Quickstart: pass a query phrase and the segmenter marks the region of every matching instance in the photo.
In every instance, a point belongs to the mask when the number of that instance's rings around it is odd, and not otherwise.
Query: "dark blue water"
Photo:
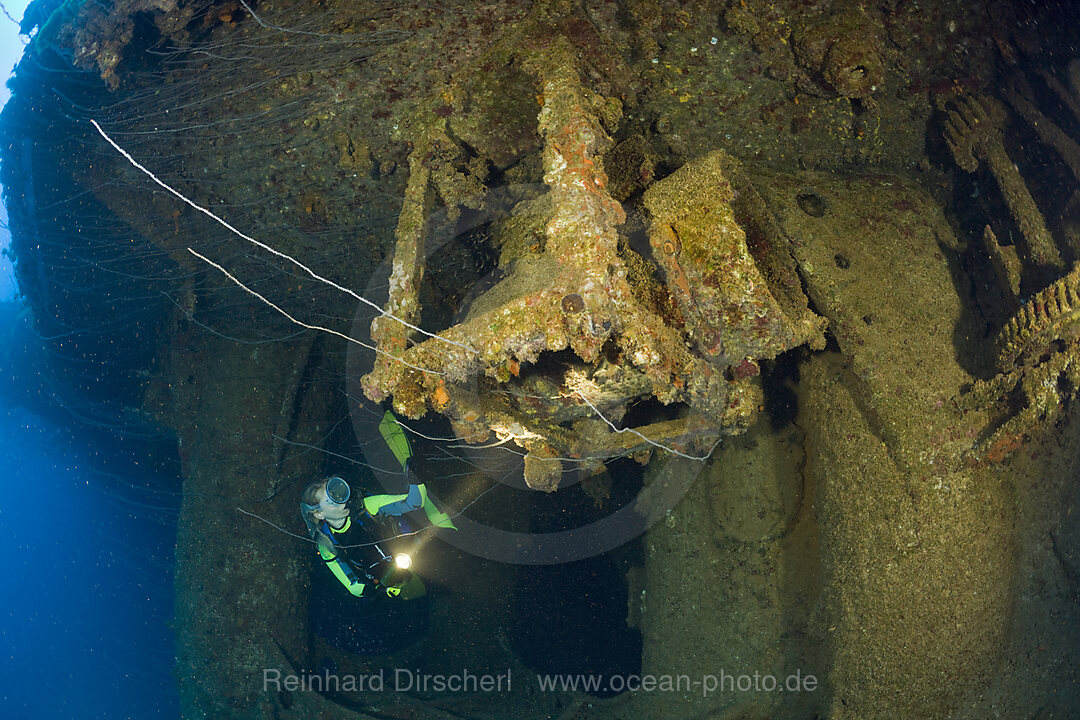
[[[175,470],[150,458],[165,445],[66,421],[62,409],[46,418],[24,407],[11,378],[27,377],[26,368],[2,367],[6,387],[0,394],[0,698],[0,717],[10,720],[177,718],[178,702],[173,675],[173,553],[179,497]]]

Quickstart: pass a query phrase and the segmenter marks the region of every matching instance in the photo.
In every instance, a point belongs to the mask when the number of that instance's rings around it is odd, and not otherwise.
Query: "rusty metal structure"
[[[1001,244],[989,224],[983,230],[983,245],[1003,294],[1013,314],[997,333],[997,377],[978,382],[963,399],[965,407],[990,407],[992,416],[979,443],[970,452],[974,461],[1001,461],[1058,419],[1066,403],[1080,393],[1080,369],[1077,364],[1080,335],[1080,264],[1067,271],[1062,255],[1077,257],[1076,219],[1067,216],[1060,237],[1054,238],[1019,169],[1005,149],[1002,136],[1010,119],[1025,123],[1049,151],[1058,156],[1075,181],[1080,179],[1080,143],[1040,110],[1031,79],[1017,69],[1006,79],[1004,102],[993,97],[961,95],[942,105],[946,117],[944,137],[959,167],[972,173],[984,159],[1006,202],[1010,218],[1020,235],[1016,243]],[[1050,98],[1080,121],[1080,60],[1074,60],[1065,67],[1037,73]],[[1077,207],[1080,190],[1073,189],[1067,207]]]
[[[618,235],[627,213],[611,193],[605,162],[622,110],[619,102],[588,89],[568,38],[543,27],[534,19],[505,44],[529,48],[512,58],[535,78],[540,104],[537,125],[548,192],[514,209],[527,221],[502,223],[499,247],[527,249],[521,255],[501,255],[506,277],[474,301],[469,317],[433,337],[419,337],[407,324],[418,322],[433,169],[447,149],[446,123],[432,114],[413,143],[406,197],[397,227],[389,302],[372,330],[380,351],[374,371],[363,379],[366,394],[375,402],[391,396],[397,411],[414,418],[432,409],[449,417],[459,435],[475,442],[512,440],[526,450],[525,477],[531,488],[555,490],[565,457],[597,469],[612,453],[650,451],[656,447],[710,450],[720,436],[741,431],[754,421],[760,401],[757,363],[803,344],[823,348],[825,321],[808,309],[788,254],[763,242],[752,249],[731,205],[736,193],[754,197],[736,161],[719,150],[693,161],[648,188],[641,203],[647,216],[648,259]],[[628,404],[650,398],[686,407],[680,418],[636,428],[615,428]],[[539,241],[524,243],[512,233],[529,233]],[[559,357],[554,367],[544,357]]]

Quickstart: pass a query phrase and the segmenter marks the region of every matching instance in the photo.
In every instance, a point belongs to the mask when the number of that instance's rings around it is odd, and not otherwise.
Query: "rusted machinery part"
[[[1044,144],[1054,149],[1060,156],[1076,179],[1080,182],[1080,144],[1053,121],[1042,113],[1034,103],[1035,93],[1026,79],[1018,74],[1011,77],[1005,88],[1005,95],[1009,103],[1028,124]]]
[[[1014,246],[1003,248],[999,243],[990,226],[985,225],[983,235],[984,249],[989,257],[1000,287],[1007,297],[1009,312],[1016,313],[1020,308],[1020,262]]]
[[[1042,359],[1038,366],[1017,368],[975,388],[975,395],[983,397],[984,401],[1005,401],[997,406],[1006,410],[1013,401],[1008,398],[1018,395],[1023,397],[1024,405],[1019,411],[1009,416],[986,438],[973,447],[967,456],[968,462],[979,464],[1002,462],[1040,433],[1053,425],[1060,415],[1063,402],[1074,397],[1080,385],[1080,363],[1074,347],[1072,351],[1056,352]]]
[[[750,419],[754,416],[752,411],[763,400],[759,381],[745,380],[734,385],[732,416],[718,423],[715,418],[692,410],[679,419],[662,420],[638,427],[614,429],[610,409],[597,407],[598,399],[577,389],[563,388],[558,401],[578,408],[578,415],[570,420],[565,414],[554,417],[538,412],[538,406],[517,406],[512,397],[495,388],[482,389],[451,385],[445,386],[446,403],[439,411],[450,419],[457,435],[470,445],[491,444],[493,434],[497,445],[510,440],[539,457],[559,456],[589,465],[617,456],[630,455],[662,449],[705,456],[720,435],[735,434],[745,429],[746,422],[739,422],[738,412]],[[546,454],[540,451],[538,443],[546,447]]]
[[[997,126],[984,104],[976,97],[969,95],[961,95],[953,99],[942,108],[945,114],[944,139],[956,163],[967,172],[975,172],[979,163],[978,157],[993,133],[997,132]]]
[[[985,96],[961,95],[946,103],[943,108],[946,115],[944,138],[957,164],[967,172],[976,171],[980,160],[984,161],[999,187],[1023,240],[1023,252],[1021,258],[1036,287],[1040,287],[1064,271],[1065,265],[1037,205],[1028,190],[1018,170],[1005,149],[1001,129],[1004,124],[1006,110],[998,100]]]
[[[997,343],[999,351],[997,367],[1004,372],[1023,366],[1030,367],[1042,363],[1048,356],[1072,344],[1080,335],[1080,263],[1071,272],[1030,298],[999,332]]]

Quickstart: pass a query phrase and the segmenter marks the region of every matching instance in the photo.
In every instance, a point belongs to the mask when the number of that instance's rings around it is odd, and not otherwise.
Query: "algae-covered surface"
[[[117,0],[39,4],[23,28],[33,33],[0,123],[2,176],[20,292],[49,361],[42,372],[78,397],[116,401],[174,443],[185,479],[176,554],[176,675],[184,718],[695,718],[1070,718],[1080,713],[1080,591],[1076,399],[1080,389],[1080,164],[1080,66],[1068,8],[1015,3],[801,1],[388,3]],[[377,525],[370,542],[410,552],[424,591],[356,598],[338,585],[314,552],[297,504],[308,482],[339,473],[359,494],[406,492],[406,476],[383,442],[385,411],[396,411],[414,451],[410,471],[457,529]]]

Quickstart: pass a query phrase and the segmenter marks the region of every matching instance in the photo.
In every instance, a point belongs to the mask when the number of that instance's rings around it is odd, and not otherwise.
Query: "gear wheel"
[[[997,364],[1001,371],[1008,372],[1018,367],[1031,367],[1041,364],[1049,356],[1080,338],[1080,263],[1071,272],[1030,298],[1000,331],[997,340],[999,351]]]

